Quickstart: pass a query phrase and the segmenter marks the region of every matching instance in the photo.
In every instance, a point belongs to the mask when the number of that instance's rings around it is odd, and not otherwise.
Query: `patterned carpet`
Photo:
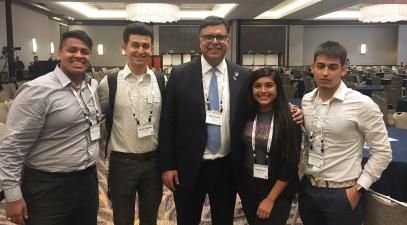
[[[100,205],[98,217],[98,225],[113,225],[112,218],[112,213],[107,196],[107,162],[100,160],[98,163],[99,192],[99,199]],[[159,210],[158,225],[176,225],[176,214],[172,194],[168,189],[164,188],[164,191],[161,204]],[[236,202],[235,217],[234,225],[247,225],[241,205],[239,197]],[[207,198],[202,215],[202,220],[201,225],[211,225],[210,214],[209,202]],[[5,217],[4,204],[0,204],[0,225],[13,225],[7,221]],[[295,204],[293,204],[293,208],[291,212],[290,217],[287,224],[292,224],[292,218],[295,211]],[[296,225],[302,225],[300,218],[297,218]],[[137,216],[134,225],[139,225],[138,221]],[[136,210],[136,216],[138,213],[136,208]]]

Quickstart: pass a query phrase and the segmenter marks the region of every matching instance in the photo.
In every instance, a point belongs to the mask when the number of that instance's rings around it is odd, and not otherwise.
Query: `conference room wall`
[[[402,62],[407,63],[407,25],[399,25],[398,40],[398,57],[397,61],[398,63]]]
[[[304,65],[303,55],[304,47],[303,41],[304,37],[304,26],[302,25],[291,25],[293,26],[289,26],[289,44],[288,65],[291,66],[300,66]]]
[[[92,53],[92,65],[97,67],[104,66],[123,66],[126,62],[126,56],[122,55],[120,47],[123,41],[122,38],[122,34],[125,26],[110,26],[88,25],[71,25],[69,30],[78,29],[86,31],[92,38],[94,42],[94,47]],[[197,36],[194,40],[191,36],[184,37],[186,33],[197,35],[198,30],[198,26],[194,26],[188,25],[184,26],[184,31],[182,25],[175,25],[170,24],[166,25],[153,25],[154,37],[154,55],[159,55],[162,53],[168,53],[169,50],[173,50],[174,53],[187,53],[192,49],[199,51],[199,40]],[[103,44],[104,48],[104,55],[98,55],[97,50],[97,44]],[[232,52],[228,50],[226,58],[230,59]],[[181,42],[178,46],[173,40]],[[163,31],[164,36],[160,35],[160,31]]]
[[[316,48],[319,44],[328,40],[337,41],[341,43],[347,50],[351,64],[364,65],[393,65],[397,64],[398,50],[397,51],[398,35],[398,25],[366,25],[344,26],[323,26],[312,25],[308,26],[304,26],[304,36],[303,43],[304,49],[303,53],[304,65],[313,63],[313,54]],[[367,52],[364,56],[360,54],[360,46],[363,42],[367,45]]]
[[[92,66],[123,66],[127,60],[126,56],[122,55],[121,44],[123,43],[122,36],[125,26],[107,26],[85,25],[74,25],[70,26],[70,30],[78,29],[86,31],[93,40],[92,59]],[[99,55],[98,52],[98,44],[103,44],[104,55]]]
[[[33,56],[37,55],[41,61],[50,58],[50,41],[54,42],[55,48],[55,55],[56,57],[59,40],[59,23],[47,18],[49,17],[16,4],[12,4],[12,19],[13,29],[14,47],[21,47],[21,51],[15,51],[15,55],[18,55],[25,65],[27,71],[29,63],[33,61]],[[4,2],[0,2],[0,48],[7,45],[6,21],[5,12],[5,7]],[[33,54],[32,49],[32,38],[36,38],[37,42],[38,50],[36,54]],[[0,66],[4,66],[1,61]]]

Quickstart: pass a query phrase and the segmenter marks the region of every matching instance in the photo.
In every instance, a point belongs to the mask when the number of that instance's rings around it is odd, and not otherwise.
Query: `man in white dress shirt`
[[[157,214],[162,195],[162,187],[161,176],[157,166],[156,153],[158,146],[158,129],[161,109],[162,91],[165,82],[163,75],[155,74],[147,65],[153,52],[153,32],[151,27],[141,23],[132,23],[125,28],[123,35],[123,43],[122,48],[126,53],[128,61],[124,68],[115,76],[106,77],[102,80],[98,90],[103,113],[107,114],[106,122],[111,129],[109,133],[109,146],[111,150],[108,180],[109,190],[109,196],[112,203],[114,225],[133,225],[135,214],[135,200],[137,192],[139,207],[139,217],[140,225],[155,225],[157,220]]]
[[[363,193],[376,181],[380,178],[382,172],[388,165],[392,158],[391,150],[385,125],[383,119],[383,115],[376,104],[367,96],[346,87],[341,79],[346,73],[346,66],[345,61],[347,57],[346,49],[337,42],[328,41],[319,45],[314,54],[314,62],[312,66],[315,81],[318,87],[303,97],[302,104],[305,117],[305,129],[306,127],[304,158],[305,174],[302,181],[302,190],[299,196],[299,210],[304,225],[362,225],[364,202]],[[368,144],[371,156],[362,170],[362,152],[365,141]]]

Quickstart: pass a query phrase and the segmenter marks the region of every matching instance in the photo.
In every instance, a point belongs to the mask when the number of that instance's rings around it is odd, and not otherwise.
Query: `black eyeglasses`
[[[223,42],[227,40],[228,36],[226,35],[201,35],[200,38],[201,38],[206,42],[212,42],[216,39],[219,42]]]

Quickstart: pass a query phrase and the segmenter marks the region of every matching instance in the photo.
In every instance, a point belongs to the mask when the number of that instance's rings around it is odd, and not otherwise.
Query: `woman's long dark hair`
[[[253,74],[249,83],[249,93],[251,93],[249,99],[250,113],[250,117],[253,121],[258,112],[260,112],[258,102],[254,99],[253,94],[253,86],[255,82],[259,79],[263,77],[271,77],[273,80],[276,86],[277,95],[276,98],[272,103],[272,111],[274,115],[273,143],[278,143],[282,151],[282,159],[284,160],[288,159],[289,155],[295,154],[299,153],[292,153],[288,152],[293,146],[291,145],[296,145],[296,141],[289,141],[292,140],[297,140],[297,132],[296,127],[292,119],[287,99],[285,95],[284,88],[282,82],[280,73],[278,71],[271,68],[263,68],[253,72]]]

